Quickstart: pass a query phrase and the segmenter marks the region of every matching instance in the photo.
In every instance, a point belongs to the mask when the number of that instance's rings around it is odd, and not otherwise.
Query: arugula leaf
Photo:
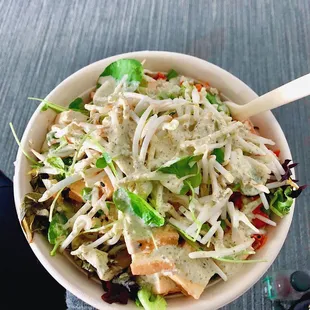
[[[137,294],[138,298],[139,301],[144,308],[146,310],[166,310],[167,308],[167,304],[165,300],[162,296],[152,294],[152,292],[146,288],[143,288],[139,290]]]
[[[196,155],[194,156],[190,156],[184,157],[174,162],[168,166],[163,166],[157,169],[157,171],[160,171],[164,173],[170,174],[174,174],[178,177],[176,178],[181,178],[186,176],[189,175],[193,175],[184,181],[184,185],[181,190],[180,194],[184,194],[187,193],[190,188],[189,184],[194,188],[198,187],[201,184],[202,178],[201,174],[198,167],[197,163],[202,157],[202,155]]]
[[[213,150],[211,154],[216,156],[216,159],[221,165],[224,161],[224,149],[222,148],[217,148]]]
[[[199,186],[200,185],[202,181],[202,177],[201,172],[198,172],[197,174],[191,177],[190,177],[184,181],[184,185],[181,190],[180,193],[181,195],[185,195],[191,188],[195,188]],[[197,168],[198,170],[198,165]]]
[[[84,103],[82,98],[78,97],[69,104],[69,109],[73,110],[74,111],[82,113],[88,115],[89,113],[89,111],[84,108]]]
[[[68,234],[68,232],[63,226],[67,221],[67,219],[65,215],[61,213],[56,213],[53,217],[48,230],[48,240],[50,244],[54,245],[54,248],[52,249],[51,254],[53,256],[55,255],[58,248],[65,239]]]
[[[270,210],[280,217],[282,218],[284,215],[288,214],[293,203],[292,192],[293,192],[291,187],[287,186],[284,191],[282,187],[278,188],[274,193],[268,195],[268,198],[271,199],[270,202]]]
[[[100,76],[111,76],[117,81],[121,80],[124,75],[128,75],[128,81],[130,82],[134,81],[141,82],[143,75],[143,69],[142,64],[138,61],[134,59],[121,59],[112,63],[107,67],[105,69],[101,74]]]
[[[44,99],[36,98],[32,97],[28,97],[28,99],[33,100],[35,100],[43,102],[44,104],[41,110],[42,111],[46,111],[47,109],[51,109],[55,111],[56,113],[60,113],[66,111],[68,111],[68,109],[64,107],[50,102]]]
[[[169,80],[178,76],[178,73],[173,69],[172,69],[168,72],[167,77],[168,82]]]
[[[180,159],[174,162],[168,166],[163,166],[157,169],[157,171],[160,171],[167,174],[174,174],[179,178],[189,175],[197,174],[197,168],[198,168],[196,164],[202,157],[202,155],[196,155],[194,156],[187,156]]]
[[[159,227],[164,225],[165,220],[152,206],[139,196],[123,188],[120,188],[113,193],[113,201],[115,205],[120,211],[125,212],[130,210],[136,215],[144,221],[144,223],[150,226],[154,226]]]
[[[174,227],[185,241],[193,248],[198,251],[198,250],[202,250],[199,246],[194,238],[190,236],[184,231],[179,228],[171,223],[169,223],[170,225]]]
[[[84,201],[91,200],[91,196],[92,188],[86,187],[84,189],[83,187],[82,193],[81,191],[82,197]]]
[[[49,164],[53,167],[62,171],[66,170],[65,169],[65,165],[63,161],[60,157],[48,157],[50,158],[46,158],[48,159],[46,160],[48,164]]]

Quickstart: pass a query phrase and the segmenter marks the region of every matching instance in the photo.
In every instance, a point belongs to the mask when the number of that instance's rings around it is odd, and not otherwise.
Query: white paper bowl
[[[98,77],[107,65],[121,58],[134,58],[141,61],[146,59],[145,68],[156,71],[167,71],[172,68],[184,75],[208,82],[220,90],[228,97],[236,103],[244,104],[254,99],[258,95],[236,77],[224,70],[204,60],[182,54],[167,52],[143,51],[119,55],[98,61],[83,68],[67,78],[54,89],[46,98],[47,100],[64,106],[83,93],[95,86]],[[268,242],[252,259],[267,259],[268,263],[247,264],[242,268],[242,272],[235,275],[226,282],[222,281],[206,289],[200,300],[184,297],[168,299],[168,309],[186,309],[193,307],[197,310],[217,309],[231,302],[252,287],[268,269],[278,254],[286,238],[292,219],[294,206],[292,206],[290,214],[283,219],[279,221],[276,228],[270,228],[268,234]],[[54,257],[50,256],[51,247],[42,235],[35,235],[34,240],[30,245],[35,254],[45,268],[62,286],[87,303],[98,309],[116,309],[121,308],[136,309],[134,303],[122,306],[116,304],[110,305],[102,301],[101,296],[103,292],[101,286],[88,278],[63,256],[59,254]],[[41,112],[39,106],[29,121],[22,139],[22,146],[28,151],[30,142],[32,147],[39,150],[46,134],[48,125],[53,121],[56,114],[52,111]],[[271,112],[266,112],[251,119],[259,128],[262,135],[274,140],[281,151],[282,159],[291,158],[290,150],[286,139],[280,126]],[[24,195],[32,190],[29,183],[30,177],[26,174],[29,170],[29,163],[19,150],[16,161],[14,181],[14,194],[17,212],[19,211]]]

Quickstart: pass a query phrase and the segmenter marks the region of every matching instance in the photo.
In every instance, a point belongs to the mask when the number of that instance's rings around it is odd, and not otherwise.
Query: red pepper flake
[[[267,236],[262,234],[255,234],[251,236],[253,237],[252,238],[256,239],[255,240],[252,245],[252,247],[253,247],[255,251],[259,249],[264,246],[264,245],[267,241]]]

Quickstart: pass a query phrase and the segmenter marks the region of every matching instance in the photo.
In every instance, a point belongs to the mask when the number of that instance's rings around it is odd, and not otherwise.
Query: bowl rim
[[[180,53],[161,51],[140,51],[120,54],[99,60],[88,65],[80,69],[69,76],[56,86],[44,99],[48,100],[60,91],[71,84],[74,79],[82,75],[87,71],[90,71],[104,63],[104,67],[112,62],[122,58],[147,58],[148,56],[172,58],[178,58],[183,61],[186,60],[206,65],[215,70],[220,74],[234,80],[245,91],[247,91],[248,95],[254,99],[258,96],[252,89],[237,77],[220,67],[200,58]],[[263,275],[272,264],[278,255],[287,236],[293,216],[295,201],[294,202],[291,211],[282,221],[286,223],[281,228],[281,234],[276,243],[275,250],[265,265],[261,265],[253,272],[251,281],[245,281],[231,292],[227,292],[225,298],[220,300],[214,301],[211,309],[217,309],[231,302],[239,297],[252,287]],[[92,297],[86,294],[78,288],[61,274],[60,270],[52,266],[49,261],[54,257],[47,257],[41,252],[40,247],[35,240],[29,245],[36,256],[44,267],[51,275],[55,279],[66,289],[85,302],[96,308],[105,309],[114,309],[122,307],[118,305],[117,306],[105,304],[101,305]],[[15,207],[18,214],[22,199],[19,184],[19,180],[21,176],[19,172],[23,155],[20,148],[19,149],[16,157],[15,166],[15,171],[13,179],[14,183],[14,193]],[[21,140],[21,144],[24,148],[27,142],[26,138],[30,133],[32,127],[41,110],[40,104],[31,117],[24,132]],[[274,122],[278,129],[281,141],[283,141],[286,152],[292,158],[289,146],[282,129],[270,110],[267,114]],[[206,309],[200,303],[199,309]],[[198,299],[195,303],[199,303]]]

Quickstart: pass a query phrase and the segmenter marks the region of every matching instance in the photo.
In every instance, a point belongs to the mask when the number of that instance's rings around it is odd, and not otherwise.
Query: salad
[[[66,254],[82,269],[102,284],[104,292],[102,299],[109,303],[126,303],[132,298],[140,308],[161,310],[166,308],[165,295],[180,293],[198,299],[210,281],[221,278],[225,281],[246,263],[258,263],[264,261],[250,259],[267,241],[267,226],[277,226],[275,218],[287,215],[294,200],[303,190],[292,177],[291,169],[296,165],[289,160],[280,161],[275,142],[259,135],[259,129],[248,120],[241,122],[233,119],[225,102],[227,98],[208,83],[184,76],[172,69],[168,72],[153,72],[144,68],[142,63],[134,59],[121,59],[106,67],[88,98],[77,98],[66,107],[42,99],[42,110],[52,109],[58,114],[48,130],[44,144],[40,150],[31,149],[32,155],[22,150],[31,163],[30,175],[33,192],[25,195],[21,217],[24,230],[30,243],[35,232],[42,233],[51,245],[51,255]],[[14,137],[19,142],[12,125]]]

